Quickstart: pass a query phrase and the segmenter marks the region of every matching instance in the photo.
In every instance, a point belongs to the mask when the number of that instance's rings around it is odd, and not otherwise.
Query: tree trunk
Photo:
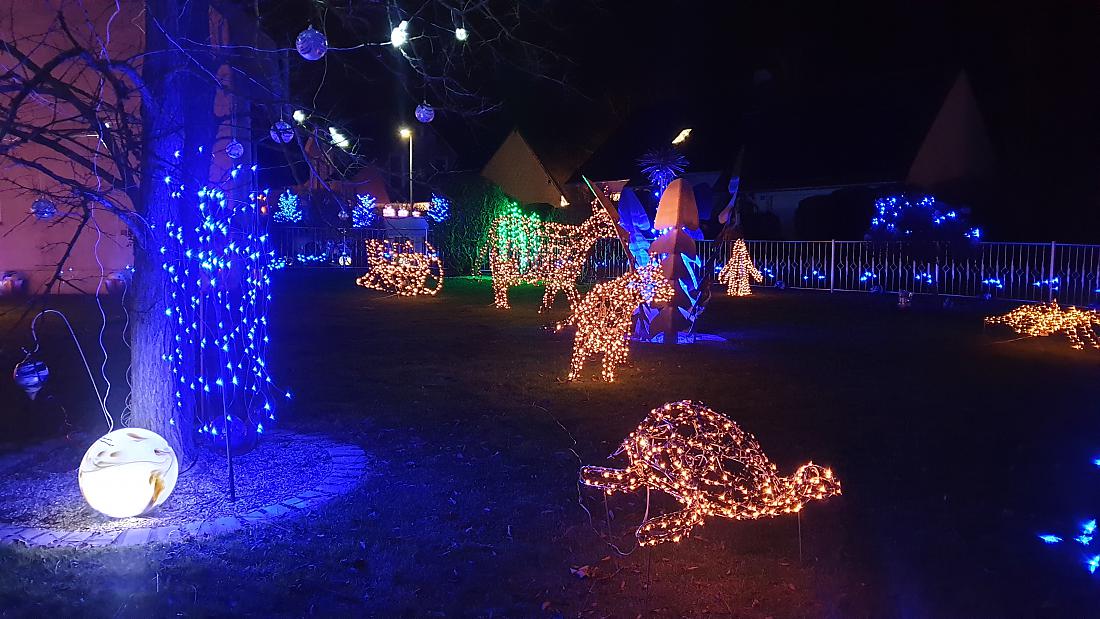
[[[175,316],[168,313],[172,283],[164,270],[160,248],[166,245],[166,222],[190,224],[189,207],[195,206],[195,191],[209,179],[209,158],[198,151],[200,145],[207,154],[217,127],[212,108],[214,85],[196,64],[202,60],[179,52],[174,40],[208,41],[210,37],[209,2],[193,0],[148,0],[146,4],[146,51],[142,72],[150,97],[142,102],[143,144],[141,177],[141,202],[136,209],[144,220],[144,234],[137,235],[132,301],[132,409],[129,423],[159,433],[172,445],[181,459],[193,457],[194,410],[177,410],[176,390],[184,388],[166,358],[174,351]],[[172,199],[169,192],[179,185],[163,182],[168,176],[188,185],[182,198]]]

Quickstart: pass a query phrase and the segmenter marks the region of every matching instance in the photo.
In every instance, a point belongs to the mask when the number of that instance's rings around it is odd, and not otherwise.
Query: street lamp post
[[[399,134],[402,139],[407,139],[409,143],[409,195],[408,193],[409,209],[411,213],[413,206],[413,135],[411,130],[407,127],[400,127]]]

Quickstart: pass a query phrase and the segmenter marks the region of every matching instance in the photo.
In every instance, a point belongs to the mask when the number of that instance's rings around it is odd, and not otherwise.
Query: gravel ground
[[[77,435],[71,440],[51,440],[17,452],[0,453],[0,522],[76,532],[111,532],[134,528],[179,525],[194,521],[199,514],[204,519],[243,514],[260,507],[279,502],[321,482],[332,468],[332,461],[325,448],[335,446],[331,440],[317,435],[306,435],[285,431],[276,431],[268,433],[254,451],[234,458],[237,501],[229,502],[227,468],[225,458],[201,457],[189,470],[181,471],[176,488],[164,504],[146,515],[114,520],[91,509],[83,499],[78,485],[77,468],[85,450],[95,439],[90,435]]]

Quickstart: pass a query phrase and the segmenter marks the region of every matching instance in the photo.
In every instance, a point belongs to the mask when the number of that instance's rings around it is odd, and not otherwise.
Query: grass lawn
[[[616,383],[565,382],[572,338],[542,328],[564,316],[565,299],[549,316],[536,314],[541,288],[516,289],[511,311],[494,310],[488,280],[449,280],[440,297],[394,298],[355,287],[353,273],[280,272],[273,314],[272,373],[296,394],[282,423],[294,429],[328,433],[365,447],[376,465],[359,490],[306,517],[188,545],[89,551],[0,548],[0,616],[202,616],[555,617],[920,617],[1087,616],[1095,613],[1100,585],[1080,564],[1085,553],[1042,546],[1035,533],[1070,530],[1100,507],[1100,472],[1090,462],[1100,454],[1100,415],[1095,399],[1100,351],[1072,351],[1063,337],[1015,341],[1008,330],[983,330],[980,316],[1011,307],[964,302],[946,310],[933,298],[918,298],[909,312],[897,311],[890,296],[762,291],[749,298],[714,297],[700,327],[729,341],[674,347],[636,344]],[[844,496],[809,505],[801,516],[754,522],[709,521],[679,545],[634,550],[633,533],[645,509],[645,495],[610,497],[576,485],[580,464],[599,464],[654,406],[684,397],[703,401],[753,432],[784,475],[808,459],[832,467],[844,485]],[[85,376],[55,322],[48,337],[54,401],[65,403],[72,425],[95,430],[99,423]],[[16,444],[56,433],[60,417],[26,400],[5,378],[0,383],[0,441]],[[29,338],[8,313],[0,317],[0,372],[9,372]],[[83,342],[93,343],[99,316],[85,300],[69,299]],[[655,496],[652,509],[660,513],[676,506]],[[120,377],[125,362],[116,353],[111,370]],[[116,330],[122,316],[114,306],[109,312]]]

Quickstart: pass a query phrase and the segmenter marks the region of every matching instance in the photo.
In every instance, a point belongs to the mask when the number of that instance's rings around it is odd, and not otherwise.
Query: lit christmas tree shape
[[[717,278],[719,283],[727,286],[727,295],[732,296],[747,296],[751,294],[749,278],[758,283],[762,282],[763,276],[753,263],[744,239],[737,239],[734,243],[728,260],[719,273]]]
[[[641,306],[653,303],[666,303],[673,298],[674,289],[662,273],[660,264],[652,262],[610,281],[597,284],[574,306],[571,317],[556,325],[556,331],[567,325],[575,325],[577,329],[574,339],[574,346],[568,379],[575,380],[580,374],[587,359],[598,354],[603,354],[601,378],[608,382],[614,382],[615,368],[626,363],[629,351],[629,336],[635,311]]]
[[[368,272],[356,280],[357,285],[402,296],[435,295],[443,288],[443,268],[437,253],[430,243],[425,242],[425,252],[418,252],[410,239],[399,243],[388,240],[373,239],[365,241]]]
[[[280,223],[298,223],[303,219],[303,214],[299,204],[299,197],[295,194],[287,190],[278,198],[278,205],[273,215],[274,221]]]
[[[1100,324],[1100,314],[1093,310],[1082,310],[1072,306],[1062,309],[1055,298],[1049,303],[1033,305],[1024,305],[1002,315],[985,317],[984,321],[986,325],[1005,324],[1020,334],[1035,337],[1063,333],[1069,338],[1072,349],[1083,349],[1086,341],[1092,348],[1100,348],[1093,331],[1092,324]]]
[[[612,456],[625,455],[629,462],[625,469],[584,466],[579,477],[584,484],[604,489],[608,494],[635,491],[643,487],[664,492],[682,504],[682,510],[644,520],[635,534],[641,546],[680,541],[707,517],[717,516],[738,520],[751,520],[799,512],[807,502],[841,494],[841,485],[830,469],[809,463],[801,465],[791,477],[780,477],[754,437],[728,418],[699,403],[684,400],[666,404],[653,410]]]
[[[353,228],[362,228],[371,227],[377,218],[376,199],[371,193],[357,195],[356,203],[353,207],[351,215]]]
[[[508,289],[512,286],[528,283],[546,285],[539,312],[550,309],[558,293],[564,292],[573,304],[578,297],[577,281],[581,276],[589,253],[597,239],[618,236],[616,226],[606,212],[600,209],[580,225],[570,225],[541,221],[533,215],[525,215],[513,206],[509,212],[496,219],[490,228],[486,246],[493,283],[495,307],[504,309],[509,308]]]

